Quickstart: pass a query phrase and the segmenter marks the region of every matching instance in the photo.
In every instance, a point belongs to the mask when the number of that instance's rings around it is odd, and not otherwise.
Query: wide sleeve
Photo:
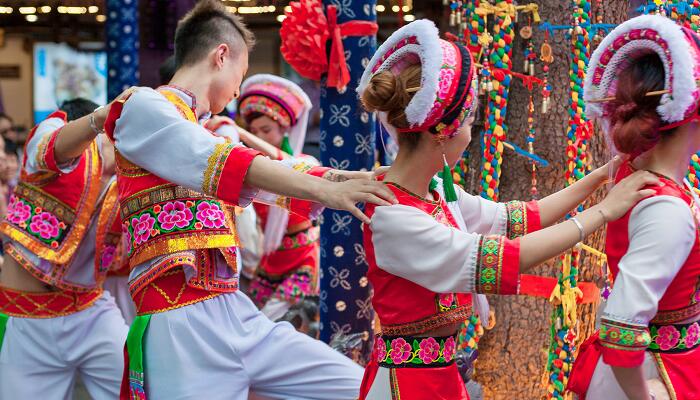
[[[82,156],[68,162],[60,164],[55,160],[54,151],[55,142],[62,129],[66,124],[65,114],[61,112],[55,112],[35,127],[30,139],[27,143],[25,149],[26,159],[24,165],[25,172],[30,175],[40,172],[69,173],[73,171],[78,164]]]
[[[457,186],[455,186],[458,197],[459,207],[468,231],[484,234],[491,234],[504,235],[511,240],[541,229],[539,209],[536,201],[529,202],[513,201],[506,203],[499,203],[469,194]]]
[[[120,117],[116,120],[114,132],[115,147],[124,158],[137,165],[164,179],[177,184],[218,198],[232,204],[239,204],[240,196],[248,169],[259,152],[231,142],[222,137],[215,136],[205,128],[182,117],[174,105],[156,91],[146,88],[138,88],[123,105]]]
[[[205,126],[217,135],[223,137],[230,139],[232,143],[240,143],[240,136],[236,127],[236,126],[226,121],[222,121],[214,125],[210,123]]]
[[[601,319],[600,338],[604,363],[608,365],[622,367],[633,367],[641,365],[644,359],[644,353],[651,341],[648,325],[650,320],[656,315],[659,301],[686,260],[692,248],[696,236],[694,218],[687,204],[679,198],[670,196],[657,196],[642,201],[632,211],[628,228],[630,242],[628,250],[619,263],[619,271],[615,280],[614,287],[606,305]]]
[[[372,240],[377,264],[380,268],[392,274],[409,280],[438,293],[469,293],[474,292],[488,294],[518,294],[520,245],[518,240],[511,240],[499,235],[483,235],[463,231],[441,224],[427,214],[413,207],[401,205],[376,207],[371,219]]]

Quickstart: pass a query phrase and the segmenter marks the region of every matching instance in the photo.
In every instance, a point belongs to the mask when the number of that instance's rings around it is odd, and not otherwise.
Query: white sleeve
[[[459,188],[455,185],[460,210],[468,231],[484,234],[492,234],[505,235],[507,230],[507,210],[504,203],[499,203],[466,193],[463,189]]]
[[[603,317],[610,320],[641,325],[646,325],[656,315],[659,301],[686,260],[692,248],[696,235],[695,221],[688,205],[681,199],[671,196],[657,196],[641,201],[631,212],[629,226],[629,248],[619,263],[619,272],[616,278],[613,290],[604,309]]]
[[[234,143],[240,143],[240,136],[237,128],[233,125],[225,123],[220,125],[220,127],[216,129],[215,133],[220,136],[228,138]]]
[[[45,120],[38,124],[31,139],[27,143],[25,148],[26,154],[25,173],[32,174],[42,171],[48,170],[43,157],[46,157],[47,147],[53,133],[67,124],[61,118],[53,117]],[[76,159],[57,166],[62,173],[71,173],[79,163],[81,157],[77,157]]]
[[[376,207],[371,219],[372,240],[377,265],[385,271],[413,282],[438,293],[448,293],[452,292],[465,293],[471,292],[501,294],[513,294],[517,292],[519,268],[519,242],[508,240],[502,236],[493,236],[485,237],[479,234],[466,232],[446,226],[438,222],[429,215],[413,207],[401,205]],[[493,268],[498,264],[502,268]],[[487,250],[488,254],[480,253]]]

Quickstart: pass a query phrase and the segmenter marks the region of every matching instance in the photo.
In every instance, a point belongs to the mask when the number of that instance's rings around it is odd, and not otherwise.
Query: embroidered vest
[[[700,316],[700,241],[696,230],[695,242],[686,261],[659,302],[657,314],[650,323],[668,324],[688,319],[693,317]],[[622,218],[608,224],[606,250],[608,257],[608,262],[614,277],[617,278],[618,264],[629,248],[628,226],[631,210]],[[657,196],[665,195],[679,198],[688,204],[696,218],[696,226],[700,210],[692,195],[684,188],[678,186],[674,181],[661,177],[664,186],[654,187]],[[618,181],[622,179],[634,171],[626,164],[621,166],[617,177]]]
[[[119,198],[119,213],[126,242],[124,252],[129,259],[129,265],[133,267],[159,256],[185,250],[220,249],[228,264],[235,269],[235,252],[226,250],[238,245],[233,219],[225,203],[190,189],[182,187],[160,178],[154,174],[128,161],[115,150],[115,157]],[[195,113],[178,95],[166,89],[159,89],[160,93],[177,108],[182,117],[194,123],[198,123]],[[128,101],[128,97],[113,104],[105,128],[109,137],[113,140],[115,123],[121,114],[124,102]],[[212,174],[216,171],[207,171],[206,174]]]
[[[76,168],[70,173],[59,173],[48,168],[44,171],[29,175],[23,168],[20,177],[20,181],[11,196],[6,216],[0,226],[0,232],[28,249],[43,259],[56,264],[69,264],[86,233],[100,193],[102,165],[96,141],[93,141],[84,152]],[[57,134],[48,134],[39,144],[40,165],[46,166],[47,159],[53,161],[53,144]],[[48,118],[61,118],[66,121],[66,114],[58,110]],[[29,133],[28,142],[32,138],[35,132],[36,127]],[[27,152],[25,151],[22,165],[26,165]]]
[[[95,265],[95,275],[103,277],[107,275],[124,276],[128,276],[130,270],[129,266],[128,259],[124,253],[126,246],[126,239],[122,240],[123,236],[121,230],[122,225],[119,216],[119,208],[118,187],[116,179],[110,182],[97,218],[96,236]]]
[[[364,225],[364,243],[369,267],[367,276],[374,289],[372,304],[379,317],[383,335],[394,336],[416,335],[442,327],[463,322],[471,316],[471,294],[439,294],[408,280],[389,273],[379,267],[376,262],[372,240],[372,233],[368,225]],[[459,229],[456,221],[443,200],[433,201],[421,198],[391,184],[387,186],[395,193],[400,204],[417,208],[431,216],[439,223]],[[376,206],[368,204],[365,212],[371,219]]]

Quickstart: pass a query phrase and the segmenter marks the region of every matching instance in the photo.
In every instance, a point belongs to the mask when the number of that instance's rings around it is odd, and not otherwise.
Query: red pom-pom
[[[292,10],[287,12],[280,31],[282,44],[281,52],[285,60],[302,76],[317,81],[321,79],[322,74],[328,71],[328,58],[326,52],[326,44],[329,37],[329,32],[327,20],[323,12],[323,7],[320,0],[301,0],[288,3]]]

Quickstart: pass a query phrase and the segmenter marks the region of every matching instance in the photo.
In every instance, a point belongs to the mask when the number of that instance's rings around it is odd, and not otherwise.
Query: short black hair
[[[89,100],[82,98],[76,98],[64,101],[59,109],[67,114],[68,121],[72,121],[78,119],[91,113],[97,108],[99,107],[97,104]]]
[[[177,69],[185,65],[191,65],[201,60],[213,48],[222,43],[228,44],[233,52],[247,52],[254,46],[254,36],[244,23],[241,18],[229,12],[220,0],[200,0],[195,7],[178,22],[175,34],[175,65]]]
[[[174,55],[170,55],[160,66],[159,69],[160,85],[165,85],[169,83],[172,79],[175,73],[176,69],[175,63],[175,59]]]

